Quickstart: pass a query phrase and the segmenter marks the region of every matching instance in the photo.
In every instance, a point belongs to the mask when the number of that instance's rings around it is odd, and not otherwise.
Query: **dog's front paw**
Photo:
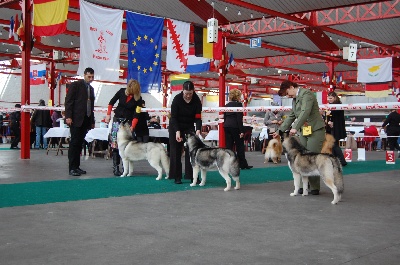
[[[205,182],[202,182],[198,185],[200,186],[204,186],[205,184]]]
[[[190,186],[192,187],[196,186],[196,183],[191,183]]]
[[[157,180],[161,180],[162,176],[160,176],[155,179]]]
[[[302,197],[303,196],[308,196],[308,191],[306,188],[305,190],[303,189]]]
[[[296,196],[300,194],[298,192],[294,192],[289,194],[291,195],[289,196]]]
[[[169,175],[166,175],[165,179],[169,179]]]
[[[227,187],[223,190],[225,191],[229,191],[230,189],[230,187]]]

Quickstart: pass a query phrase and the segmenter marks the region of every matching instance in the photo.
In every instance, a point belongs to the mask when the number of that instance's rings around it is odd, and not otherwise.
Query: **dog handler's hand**
[[[177,131],[176,134],[176,140],[177,142],[181,142],[182,140],[180,133],[180,131]]]
[[[71,118],[67,118],[66,120],[66,124],[69,126],[71,126],[72,123],[72,119]]]
[[[296,129],[292,128],[289,132],[289,133],[291,136],[296,135],[297,131]]]
[[[109,123],[111,118],[111,115],[106,115],[105,119],[105,123]]]
[[[200,136],[201,135],[201,131],[199,130],[197,130],[196,133],[196,135]]]

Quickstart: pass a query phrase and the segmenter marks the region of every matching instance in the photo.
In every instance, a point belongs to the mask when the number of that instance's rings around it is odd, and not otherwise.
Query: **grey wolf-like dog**
[[[134,161],[147,160],[151,166],[157,170],[158,174],[156,180],[160,180],[162,177],[162,170],[164,169],[166,175],[165,179],[169,179],[169,171],[170,167],[169,162],[169,158],[166,153],[164,147],[161,143],[157,143],[149,142],[148,143],[138,142],[133,139],[129,124],[123,122],[119,125],[119,129],[117,135],[117,141],[120,155],[122,159],[124,171],[121,177],[129,176],[133,176]]]
[[[216,166],[221,176],[225,179],[227,187],[223,191],[227,191],[231,189],[231,179],[229,173],[236,182],[235,190],[240,189],[240,182],[239,178],[240,172],[239,162],[234,152],[228,149],[215,147],[210,147],[204,144],[198,136],[194,134],[186,134],[186,142],[190,155],[191,163],[193,167],[193,181],[189,186],[196,186],[199,171],[201,171],[201,181],[200,186],[204,186],[206,182],[206,175],[208,170]]]
[[[299,194],[300,178],[303,180],[303,196],[308,195],[308,176],[320,176],[323,181],[331,190],[334,196],[332,204],[337,204],[341,199],[342,194],[344,190],[344,187],[342,171],[342,167],[338,159],[328,154],[314,153],[310,152],[302,145],[297,137],[289,137],[284,140],[283,145],[285,155],[288,160],[288,164],[293,174],[295,190],[289,196],[295,196]]]

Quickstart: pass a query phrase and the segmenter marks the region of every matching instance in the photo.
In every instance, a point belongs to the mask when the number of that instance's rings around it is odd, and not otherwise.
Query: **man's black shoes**
[[[76,171],[80,174],[86,174],[87,172],[86,171],[79,168],[77,168]],[[122,174],[121,173],[121,175],[122,175]]]
[[[74,176],[81,176],[81,174],[76,170],[70,170],[69,175]]]
[[[175,180],[174,183],[177,184],[182,184],[182,181],[180,180]]]

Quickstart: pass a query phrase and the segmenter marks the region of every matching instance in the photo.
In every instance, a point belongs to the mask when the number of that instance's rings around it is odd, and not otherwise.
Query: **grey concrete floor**
[[[0,208],[0,264],[199,264],[399,264],[400,260],[400,171],[387,171],[378,173],[345,175],[345,191],[342,202],[335,206],[331,205],[332,195],[326,186],[321,186],[321,196],[290,197],[289,193],[294,189],[291,181],[242,186],[242,190],[225,192],[220,189],[208,189],[156,194],[4,208]],[[21,160],[18,150],[0,150],[0,184],[7,184],[46,180],[75,179],[67,174],[67,154],[56,156],[54,152],[46,155],[44,150],[33,150],[29,160]],[[81,166],[89,172],[81,178],[112,178],[111,160],[83,156]],[[265,163],[261,152],[246,152],[250,166],[267,168],[275,165]],[[139,175],[156,175],[155,171],[145,161],[137,163],[135,172]],[[367,160],[385,159],[385,152],[366,152]],[[287,160],[283,159],[283,164],[277,166],[284,166]]]

